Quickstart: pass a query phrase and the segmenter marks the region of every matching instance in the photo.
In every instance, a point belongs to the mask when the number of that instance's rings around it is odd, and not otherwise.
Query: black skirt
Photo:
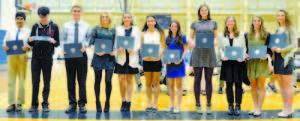
[[[222,80],[228,82],[232,82],[239,83],[243,82],[248,85],[250,84],[249,79],[248,81],[247,71],[247,67],[246,62],[241,62],[229,60],[227,61],[222,61],[221,71],[220,80]]]
[[[138,74],[139,72],[138,68],[132,68],[129,64],[129,54],[127,50],[126,51],[126,60],[124,64],[125,65],[121,65],[116,63],[114,73],[119,74]]]
[[[144,72],[161,72],[162,68],[162,61],[160,60],[158,61],[143,61],[143,68]]]
[[[275,59],[273,65],[274,63],[274,72],[275,74],[284,75],[289,75],[293,74],[294,68],[294,60],[293,58],[289,58],[288,65],[286,66],[284,66],[284,59],[281,55],[280,53],[275,53]]]

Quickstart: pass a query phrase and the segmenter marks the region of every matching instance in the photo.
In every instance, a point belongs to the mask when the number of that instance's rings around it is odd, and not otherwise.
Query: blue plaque
[[[9,40],[10,41],[6,41],[6,46],[10,49],[7,51],[7,55],[11,55],[24,54],[25,52],[24,53],[23,48],[24,44],[23,41]]]
[[[180,50],[175,50],[165,49],[164,52],[163,59],[164,63],[165,63],[172,62],[170,63],[180,62],[181,58],[180,57]]]
[[[134,42],[135,38],[133,37],[122,36],[118,36],[117,39],[117,48],[118,50],[121,46],[123,49],[134,49],[134,45],[135,43]]]
[[[228,58],[228,60],[236,60],[236,61],[240,59],[243,60],[244,60],[245,52],[244,50],[246,50],[242,47],[231,47],[227,46],[226,48],[225,46],[225,58]]]
[[[249,54],[250,59],[256,59],[265,58],[267,53],[267,46],[252,46],[254,47],[249,47],[248,56]]]
[[[64,45],[64,49],[66,53],[64,56],[66,58],[76,58],[83,57],[83,55],[81,51],[82,47],[82,44],[80,43],[67,43],[65,44]]]
[[[113,45],[114,47],[113,42],[113,40],[107,39],[96,39],[94,44],[95,46],[95,53],[100,53],[105,52],[103,53],[109,54],[113,52]]]
[[[199,48],[214,48],[214,34],[212,33],[196,33],[196,47]]]
[[[272,34],[270,35],[270,39],[269,48],[277,47],[278,48],[282,49],[286,47],[287,36],[284,32],[283,34]]]
[[[159,56],[160,46],[157,44],[144,44],[142,47],[142,56],[145,57],[152,57],[159,58]]]

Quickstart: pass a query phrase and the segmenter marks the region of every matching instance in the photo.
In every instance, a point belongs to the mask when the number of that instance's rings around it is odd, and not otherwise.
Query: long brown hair
[[[287,11],[282,9],[280,9],[280,11],[279,9],[277,13],[282,12],[285,14],[285,26],[288,28],[292,26],[292,23],[289,15]],[[279,26],[281,26],[280,23],[281,22],[278,22]]]
[[[229,37],[230,35],[230,31],[229,33],[228,26],[226,24],[228,19],[232,18],[234,22],[233,33],[234,31],[234,37],[238,37],[239,35],[239,31],[237,27],[236,19],[232,16],[228,16],[225,21],[224,33],[224,37],[228,37],[227,36]]]
[[[263,22],[264,24],[262,17],[257,15],[253,17],[252,20],[249,33],[248,34],[248,40],[253,40],[255,36],[255,31],[253,23],[253,20],[256,18],[260,19],[261,23],[259,31],[259,36],[261,40],[265,40],[267,38],[268,34],[268,33],[265,28]]]
[[[204,7],[206,7],[208,11],[207,20],[211,20],[210,12],[210,8],[205,4],[204,4],[200,6],[198,10],[198,19],[201,20],[203,19],[201,13],[201,9]]]

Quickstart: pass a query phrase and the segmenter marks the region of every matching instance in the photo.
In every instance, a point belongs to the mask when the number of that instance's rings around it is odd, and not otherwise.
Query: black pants
[[[234,100],[233,87],[233,83],[235,86],[235,103],[236,105],[240,105],[242,101],[243,90],[242,87],[242,81],[240,82],[226,82],[226,90],[227,100],[229,105],[232,106],[234,105]]]
[[[32,101],[31,105],[34,107],[38,107],[39,103],[38,97],[39,91],[40,81],[40,77],[41,71],[42,71],[44,82],[44,86],[42,94],[43,98],[42,106],[48,106],[49,104],[48,100],[50,89],[50,84],[52,67],[53,61],[52,57],[48,58],[39,58],[33,57],[31,63],[32,82]]]
[[[83,53],[83,57],[79,58],[73,58],[65,59],[65,63],[67,75],[67,81],[68,93],[69,105],[73,106],[77,106],[76,91],[76,73],[79,87],[79,96],[78,105],[81,106],[85,106],[86,102],[87,104],[86,87],[87,69],[87,54],[85,53]]]
[[[106,96],[106,101],[108,101],[109,103],[112,89],[112,78],[114,70],[112,69],[106,69],[105,72],[105,82],[106,88],[105,86]],[[102,77],[102,71],[104,70],[94,70],[95,76],[95,81],[94,88],[96,99],[96,104],[97,106],[100,105],[100,98],[99,100],[100,94],[100,89]]]

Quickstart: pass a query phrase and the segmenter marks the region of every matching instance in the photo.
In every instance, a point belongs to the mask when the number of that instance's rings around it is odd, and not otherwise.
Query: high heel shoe
[[[109,112],[110,108],[110,102],[108,101],[106,101],[105,104],[104,112],[106,113]]]
[[[101,102],[96,102],[96,108],[97,112],[102,112],[102,109]]]
[[[121,107],[120,111],[123,112],[126,110],[126,101],[123,101]]]

